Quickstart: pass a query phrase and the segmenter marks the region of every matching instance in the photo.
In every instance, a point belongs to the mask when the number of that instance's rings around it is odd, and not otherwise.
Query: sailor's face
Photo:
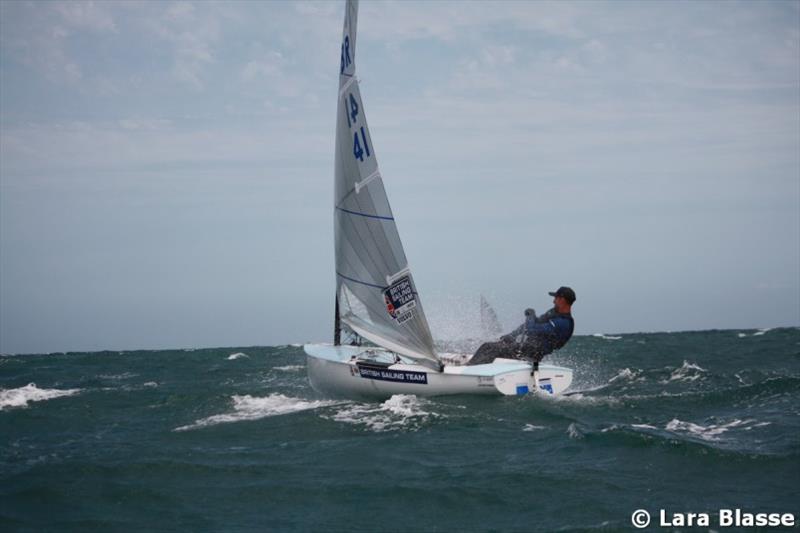
[[[560,311],[565,308],[567,302],[566,302],[565,298],[564,298],[560,296],[555,296],[553,302],[554,306],[557,311]]]

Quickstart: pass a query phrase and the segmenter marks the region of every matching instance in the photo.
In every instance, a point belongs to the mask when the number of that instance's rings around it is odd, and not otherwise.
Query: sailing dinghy
[[[533,373],[531,363],[511,359],[497,359],[491,364],[468,366],[444,365],[435,349],[433,338],[403,248],[378,166],[355,70],[357,0],[347,0],[341,51],[336,131],[334,216],[336,283],[334,344],[305,344],[309,380],[314,388],[323,393],[349,397],[387,398],[395,394],[414,394],[424,396],[459,394],[519,395],[535,392],[539,394],[558,395],[570,386],[572,378],[571,369],[542,364]],[[362,339],[375,346],[361,346]],[[348,335],[352,344],[341,343]]]

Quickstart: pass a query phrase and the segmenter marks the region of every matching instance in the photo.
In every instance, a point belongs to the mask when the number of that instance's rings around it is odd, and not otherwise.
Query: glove
[[[504,335],[500,337],[500,341],[504,343],[514,343],[516,339],[515,338],[514,336],[509,334],[510,335]]]
[[[527,308],[524,312],[524,315],[527,317],[536,316],[536,314],[535,310],[531,308]]]

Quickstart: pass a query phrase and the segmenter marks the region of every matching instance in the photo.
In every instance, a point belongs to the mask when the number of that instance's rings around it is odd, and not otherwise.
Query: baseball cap
[[[574,291],[569,287],[563,286],[559,288],[554,292],[549,292],[549,296],[558,296],[562,297],[569,302],[570,305],[576,301],[576,295]]]

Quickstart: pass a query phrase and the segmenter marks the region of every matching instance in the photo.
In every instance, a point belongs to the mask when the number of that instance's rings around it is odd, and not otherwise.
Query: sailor
[[[564,346],[571,337],[574,330],[574,321],[571,315],[571,306],[576,300],[575,292],[569,287],[562,286],[554,292],[548,294],[554,297],[553,303],[554,307],[542,315],[537,317],[533,309],[526,309],[525,313],[526,319],[524,323],[508,334],[501,337],[499,342],[490,342],[482,344],[467,365],[488,364],[498,357],[518,359],[536,363],[540,362],[544,356]]]

